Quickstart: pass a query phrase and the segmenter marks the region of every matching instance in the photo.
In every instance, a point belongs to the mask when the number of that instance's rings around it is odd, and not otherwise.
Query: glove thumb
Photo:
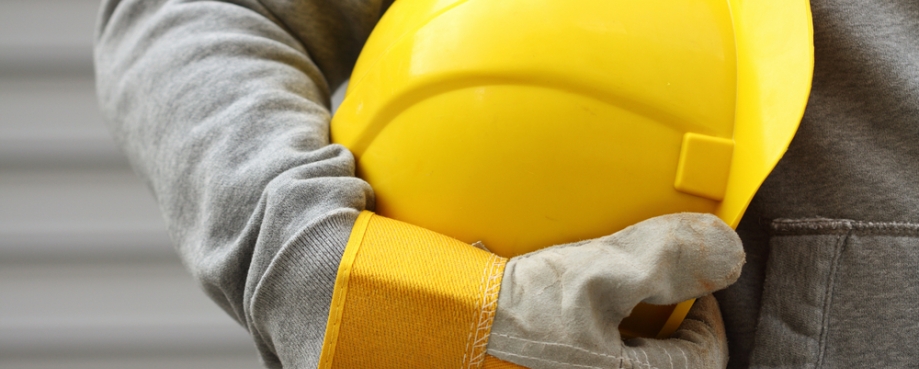
[[[639,223],[601,240],[612,247],[629,250],[635,263],[645,268],[645,273],[640,273],[636,285],[648,289],[641,294],[644,302],[654,304],[671,304],[697,297],[725,288],[737,280],[745,260],[742,244],[735,231],[713,214],[681,213],[656,217]]]

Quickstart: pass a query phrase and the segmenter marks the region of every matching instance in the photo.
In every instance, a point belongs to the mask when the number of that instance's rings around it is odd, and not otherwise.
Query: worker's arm
[[[384,0],[284,1],[194,1],[128,0],[103,2],[96,38],[95,56],[98,93],[104,118],[132,165],[153,192],[181,258],[208,295],[251,332],[266,364],[273,367],[315,367],[320,350],[339,261],[358,213],[374,201],[368,184],[354,177],[354,161],[348,150],[328,143],[329,92],[347,76],[367,35],[386,7]]]
[[[429,348],[448,346],[459,336],[460,363],[478,364],[485,348],[506,359],[533,356],[548,363],[560,357],[531,354],[532,344],[514,348],[514,342],[534,341],[573,349],[562,354],[579,356],[584,347],[564,340],[548,341],[539,338],[549,328],[565,322],[600,325],[605,337],[593,337],[592,346],[611,338],[625,307],[645,299],[673,302],[725,286],[732,279],[727,275],[700,274],[693,277],[702,287],[661,296],[657,293],[675,285],[672,278],[640,278],[634,273],[656,272],[661,266],[623,270],[609,275],[601,271],[643,265],[634,248],[672,256],[700,250],[649,240],[624,243],[600,241],[575,247],[585,252],[565,257],[568,278],[556,282],[557,299],[533,290],[532,298],[548,310],[532,310],[519,297],[535,279],[513,271],[537,271],[533,276],[560,270],[540,260],[555,260],[558,251],[576,249],[566,246],[511,260],[509,270],[501,258],[413,226],[358,214],[374,202],[369,185],[354,177],[354,159],[346,149],[328,143],[328,102],[331,89],[345,79],[368,33],[386,6],[384,1],[188,1],[132,0],[104,2],[97,35],[96,60],[98,91],[105,120],[134,167],[154,193],[182,259],[209,296],[250,331],[266,364],[271,367],[347,366],[343,358],[367,358],[377,367],[395,366],[380,361],[379,352],[393,352],[394,361],[405,359],[420,363],[443,358]],[[568,300],[560,299],[573,288],[586,298],[575,302],[586,308],[606,309],[594,301],[612,302],[618,309],[610,314],[597,310],[600,321],[586,322],[576,310],[555,315],[552,303],[568,306]],[[688,357],[716,358],[724,351],[689,345],[658,350],[650,359],[629,361],[634,365],[660,362],[678,350],[689,350]],[[712,259],[684,271],[732,270],[737,261]],[[431,318],[440,313],[447,325],[430,336]],[[723,342],[723,336],[711,330],[702,333],[705,342]],[[402,327],[399,336],[380,328],[386,322]],[[607,267],[584,268],[585,257]],[[627,350],[616,340],[603,350]],[[401,318],[411,319],[415,330],[406,330]],[[492,321],[495,325],[493,345],[487,347]],[[600,256],[612,253],[621,256],[616,263]],[[731,242],[707,247],[737,249]],[[394,343],[400,351],[375,350]],[[366,311],[387,318],[367,319]],[[676,262],[674,271],[692,265]],[[406,344],[421,337],[424,345]],[[518,298],[498,297],[501,292]]]

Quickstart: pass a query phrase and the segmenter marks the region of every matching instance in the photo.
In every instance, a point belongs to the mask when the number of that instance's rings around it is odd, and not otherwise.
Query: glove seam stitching
[[[490,350],[493,352],[499,354],[510,356],[514,356],[522,358],[531,359],[544,362],[551,363],[567,365],[583,368],[596,369],[605,369],[600,367],[592,366],[578,364],[568,363],[546,359],[529,356],[519,354],[515,354],[498,350]],[[621,360],[623,358],[618,358]]]
[[[474,328],[472,339],[473,338],[472,356],[469,361],[468,368],[479,368],[484,361],[487,350],[486,349],[497,305],[497,298],[500,288],[500,283],[495,283],[502,276],[499,272],[506,259],[501,258],[496,255],[491,255],[490,261],[485,268],[485,280],[482,293],[483,299],[478,317],[478,323]]]
[[[536,255],[546,251],[555,251],[575,247],[582,246],[590,243],[595,240],[585,240],[567,244],[554,246],[533,252],[518,256],[514,257],[517,261],[528,259]]]
[[[488,277],[488,265],[486,265],[482,272],[482,278],[480,282],[478,290],[484,292],[479,295],[481,295],[481,299],[477,306],[480,309],[474,309],[472,319],[470,319],[470,325],[464,352],[461,368],[468,368],[472,367],[472,362],[473,358],[470,357],[471,350],[474,350],[473,342],[475,338],[476,328],[477,322],[480,318],[482,313],[481,309],[484,308],[486,297],[484,293],[485,288]]]
[[[606,354],[595,352],[579,347],[567,344],[532,340],[500,333],[491,333],[494,335],[510,339],[532,343],[545,345],[566,347],[578,350],[597,356],[604,357],[616,360],[625,360],[633,362],[641,366],[646,366],[651,369],[660,369],[653,366],[649,363],[642,362],[641,360]],[[511,354],[506,352],[502,352],[507,354],[551,362],[555,362],[554,361],[514,354]],[[501,352],[497,350],[490,350],[494,352]],[[584,366],[588,368],[595,368],[588,366]]]

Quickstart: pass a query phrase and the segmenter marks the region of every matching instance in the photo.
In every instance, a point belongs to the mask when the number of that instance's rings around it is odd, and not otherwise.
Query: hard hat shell
[[[735,228],[753,195],[785,151],[801,119],[809,92],[813,65],[812,30],[808,0],[501,0],[396,0],[373,31],[355,67],[346,96],[331,124],[331,139],[349,148],[357,158],[358,174],[375,188],[377,213],[443,233],[465,242],[482,241],[492,252],[509,257],[553,245],[608,235],[652,216],[685,211],[714,213]]]

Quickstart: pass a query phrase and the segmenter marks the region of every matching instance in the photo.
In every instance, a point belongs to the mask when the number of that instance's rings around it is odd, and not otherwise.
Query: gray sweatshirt
[[[317,363],[339,260],[358,212],[373,206],[373,191],[354,175],[354,159],[344,147],[328,144],[329,93],[347,77],[368,34],[391,0],[218,1],[106,0],[101,8],[95,55],[99,102],[110,130],[156,198],[180,256],[206,293],[250,332],[267,366],[313,368]],[[919,3],[914,0],[814,0],[816,67],[814,87],[804,122],[787,155],[760,190],[738,230],[747,248],[749,261],[739,283],[718,294],[727,325],[733,367],[870,365],[919,366],[919,217]]]

